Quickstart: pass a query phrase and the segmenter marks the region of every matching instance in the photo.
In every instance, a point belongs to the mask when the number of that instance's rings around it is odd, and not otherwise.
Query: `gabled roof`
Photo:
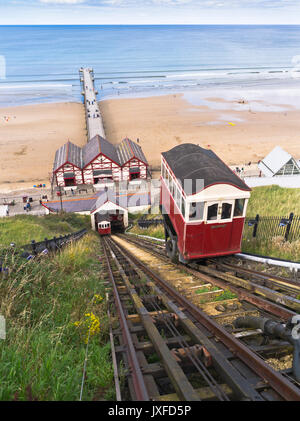
[[[60,148],[56,151],[53,170],[55,171],[63,165],[68,162],[80,168],[82,167],[82,149],[69,141],[66,143]]]
[[[116,205],[126,209],[129,207],[146,206],[151,204],[151,196],[149,192],[143,193],[118,193],[113,189],[106,189],[108,190],[103,190],[96,194],[97,199],[96,200],[93,207],[91,209],[91,213],[103,206],[106,202],[110,202]]]
[[[102,153],[109,159],[116,163],[117,165],[121,166],[128,162],[131,158],[136,158],[148,165],[147,160],[143,152],[141,147],[134,142],[127,138],[122,141],[120,145],[116,147],[105,139],[99,135],[95,135],[82,149],[69,141],[56,151],[53,170],[55,171],[66,163],[68,162],[82,169],[92,162],[94,159]]]
[[[119,162],[123,165],[133,158],[136,158],[148,165],[147,159],[146,158],[143,152],[141,147],[138,144],[127,138],[125,138],[116,149],[117,149],[118,159],[119,157]]]
[[[83,152],[83,168],[87,165],[101,153],[108,157],[108,158],[112,160],[119,165],[120,164],[117,152],[115,146],[102,137],[98,135],[96,135],[82,148]]]
[[[181,182],[183,189],[187,195],[198,193],[198,183],[201,185],[198,180],[203,180],[203,188],[216,184],[230,184],[242,190],[248,191],[252,190],[236,175],[230,169],[213,151],[202,148],[199,145],[189,144],[182,144],[175,147],[167,152],[162,153],[162,155],[171,169],[177,179]],[[183,180],[191,180],[191,182],[187,183]]]
[[[298,165],[296,162],[289,153],[284,150],[279,146],[276,146],[258,165],[261,170],[265,176],[270,177],[274,176],[275,175],[291,160],[296,164],[294,165]]]

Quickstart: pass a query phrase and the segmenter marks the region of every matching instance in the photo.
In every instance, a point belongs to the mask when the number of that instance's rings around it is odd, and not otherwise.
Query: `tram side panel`
[[[178,209],[170,193],[165,184],[164,180],[161,180],[161,200],[160,198],[162,212],[168,217],[174,230],[175,230],[175,234],[177,238],[177,245],[179,252],[183,255],[185,251],[185,222],[181,213]],[[174,208],[176,210],[174,213]],[[166,218],[163,219],[166,220]]]

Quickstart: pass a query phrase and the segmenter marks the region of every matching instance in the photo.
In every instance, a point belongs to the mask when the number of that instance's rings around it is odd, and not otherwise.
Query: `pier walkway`
[[[106,137],[105,134],[102,117],[99,108],[97,101],[97,91],[95,90],[93,69],[87,68],[81,68],[79,72],[80,72],[80,79],[83,88],[82,95],[84,95],[84,99],[86,116],[86,120],[88,135],[88,141],[94,137],[94,136],[99,135],[104,138]]]

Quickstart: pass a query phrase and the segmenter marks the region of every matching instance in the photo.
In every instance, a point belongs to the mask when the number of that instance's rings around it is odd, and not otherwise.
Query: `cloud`
[[[37,0],[41,3],[47,4],[66,5],[70,4],[71,5],[84,3],[88,6],[113,6],[111,7],[117,6],[128,7],[133,6],[138,7],[151,6],[155,7],[156,6],[174,7],[179,6],[193,6],[202,9],[218,9],[227,8],[225,9],[237,8],[241,9],[246,8],[280,8],[280,7],[284,8],[295,5],[295,0],[225,0],[227,1],[221,0]]]
[[[42,3],[53,4],[75,4],[84,3],[87,1],[85,0],[38,0]]]
[[[193,3],[193,0],[152,0],[152,3],[156,4],[160,4],[175,5],[182,4]]]

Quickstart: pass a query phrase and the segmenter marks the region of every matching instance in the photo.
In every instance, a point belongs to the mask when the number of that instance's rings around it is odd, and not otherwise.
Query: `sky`
[[[300,24],[300,0],[0,0],[0,25],[29,24],[153,24]]]

